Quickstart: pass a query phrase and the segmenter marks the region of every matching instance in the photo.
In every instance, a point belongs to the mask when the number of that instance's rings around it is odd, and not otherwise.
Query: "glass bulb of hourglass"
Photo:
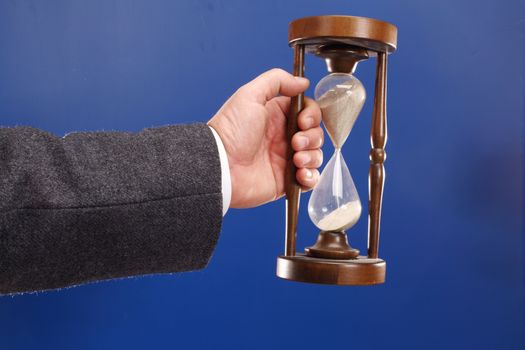
[[[322,111],[322,119],[328,134],[335,148],[335,152],[323,170],[318,183],[314,189],[309,200],[308,209],[310,218],[319,229],[326,231],[341,231],[352,227],[358,220],[362,211],[362,206],[349,170],[341,154],[341,148],[345,142],[363,106],[366,96],[364,88],[360,81],[351,74],[339,73],[332,73],[321,80],[317,85],[315,91],[315,97]]]
[[[343,159],[340,149],[337,149],[325,167],[321,175],[319,182],[313,191],[309,201],[308,210],[310,218],[315,225],[320,229],[326,231],[341,231],[352,227],[358,220],[361,214],[362,208],[358,194],[348,168]]]

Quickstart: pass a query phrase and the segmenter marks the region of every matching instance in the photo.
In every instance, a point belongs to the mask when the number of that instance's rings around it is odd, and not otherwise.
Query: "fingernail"
[[[298,147],[302,149],[307,147],[309,142],[309,139],[305,136],[299,136],[298,139]]]
[[[307,169],[306,172],[306,176],[309,180],[310,179],[314,176],[313,175],[312,171],[311,171]]]
[[[308,154],[304,155],[302,158],[302,162],[303,166],[307,164],[311,161],[311,156]]]
[[[309,81],[308,79],[303,77],[295,76],[295,79],[301,83],[302,84],[308,83]]]

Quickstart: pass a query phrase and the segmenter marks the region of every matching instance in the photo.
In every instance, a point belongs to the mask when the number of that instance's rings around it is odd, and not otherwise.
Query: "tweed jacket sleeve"
[[[89,132],[73,133],[61,138],[31,127],[0,128],[0,294],[53,289],[99,280],[155,273],[168,273],[200,269],[207,265],[218,239],[222,221],[221,169],[216,143],[209,127],[202,123],[144,129],[139,133],[116,132]]]

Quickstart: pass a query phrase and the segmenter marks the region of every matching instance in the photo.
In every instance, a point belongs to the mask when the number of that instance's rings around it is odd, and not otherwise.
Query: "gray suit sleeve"
[[[138,133],[114,132],[92,132],[74,133],[61,138],[31,127],[0,128],[0,294],[53,289],[99,280],[146,274],[176,272],[200,269],[207,265],[218,239],[222,221],[221,171],[217,147],[211,132],[206,124],[197,123],[146,129]]]

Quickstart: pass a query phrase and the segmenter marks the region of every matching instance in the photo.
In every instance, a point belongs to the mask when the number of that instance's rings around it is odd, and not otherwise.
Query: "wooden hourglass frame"
[[[340,251],[342,257],[348,248],[345,232],[332,233],[320,232],[316,247],[330,247],[333,256],[315,256],[296,252],[296,240],[299,204],[301,190],[295,179],[296,169],[292,162],[293,152],[290,146],[286,176],[286,237],[285,254],[277,258],[277,276],[284,279],[302,282],[344,285],[368,285],[385,283],[386,262],[378,257],[382,196],[385,177],[384,162],[386,158],[385,148],[387,137],[386,96],[387,74],[387,55],[395,51],[397,44],[397,28],[389,23],[369,18],[349,16],[317,16],[298,19],[291,22],[289,26],[289,44],[294,50],[293,74],[304,78],[304,53],[310,53],[322,58],[326,61],[328,69],[331,73],[352,73],[358,61],[373,57],[377,58],[375,89],[371,131],[371,143],[369,177],[368,224],[368,249],[367,256],[358,256],[354,258],[334,258]],[[304,93],[292,98],[287,127],[288,142],[298,130],[297,117],[304,106]]]

